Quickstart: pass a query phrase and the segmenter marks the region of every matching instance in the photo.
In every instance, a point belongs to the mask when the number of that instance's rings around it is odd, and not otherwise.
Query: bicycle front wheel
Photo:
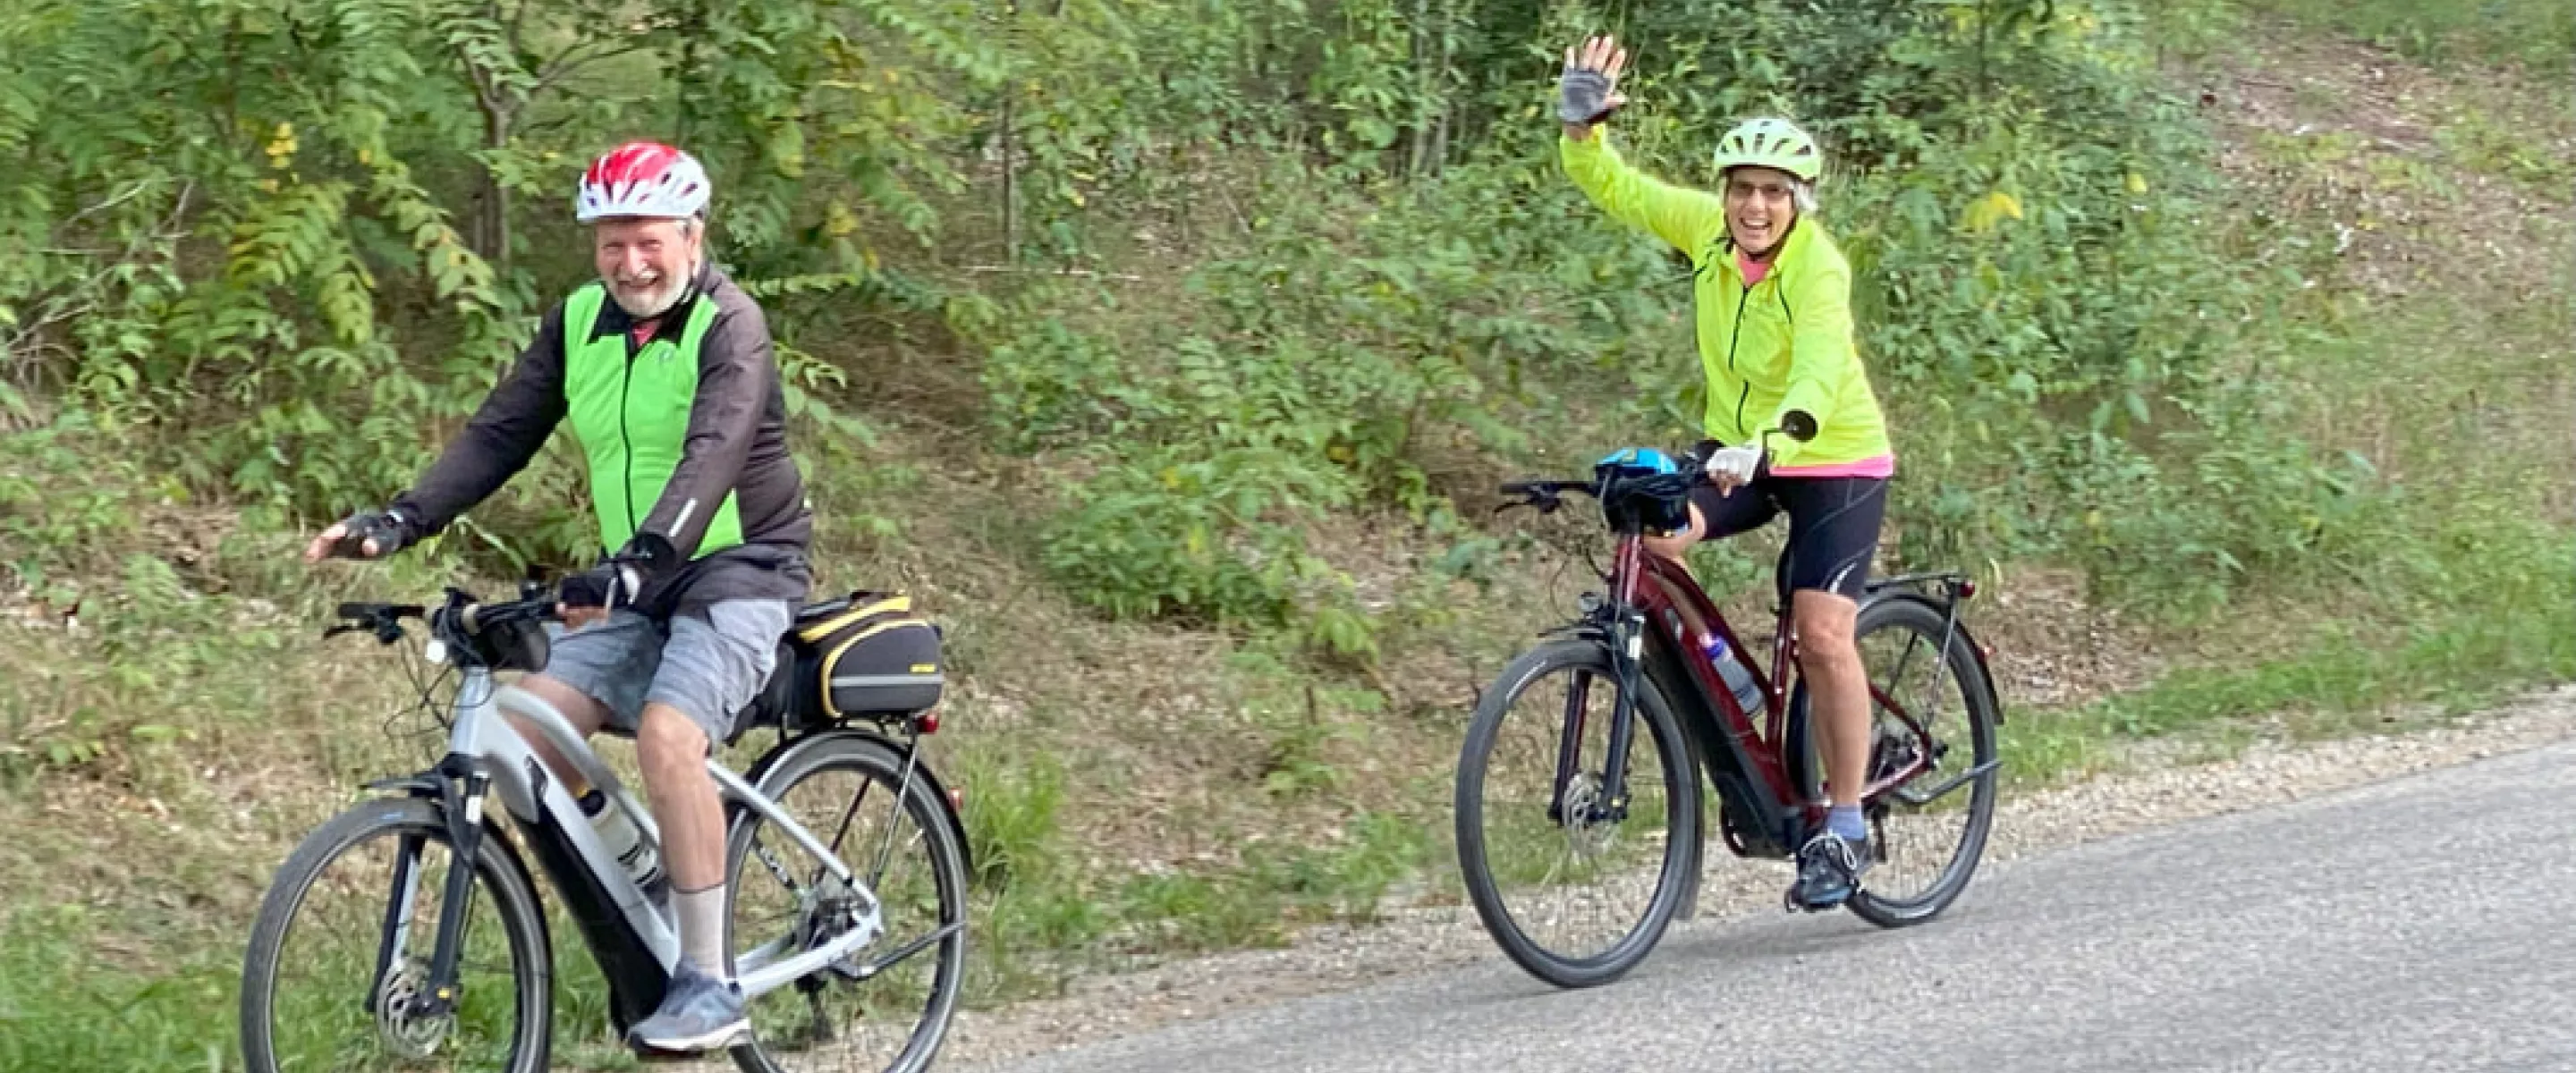
[[[1455,803],[1456,838],[1463,881],[1484,926],[1511,960],[1539,979],[1566,989],[1610,983],[1630,971],[1659,941],[1700,865],[1700,808],[1696,768],[1669,705],[1650,679],[1640,674],[1620,801],[1607,792],[1611,728],[1619,686],[1608,651],[1594,641],[1564,640],[1537,647],[1509,664],[1478,703],[1461,751]]]
[[[354,806],[321,826],[282,864],[258,912],[245,958],[240,1014],[241,1048],[250,1073],[294,1073],[391,1069],[485,1070],[543,1073],[548,1064],[551,988],[550,953],[535,893],[494,835],[480,840],[465,901],[455,994],[443,1010],[431,999],[430,970],[448,875],[459,863],[441,806],[422,799],[381,799]]]
[[[763,791],[850,869],[856,884],[844,884],[777,825],[755,812],[742,811],[728,841],[729,938],[736,974],[831,942],[857,928],[878,932],[845,958],[752,1001],[754,1042],[733,1052],[738,1065],[750,1073],[914,1073],[928,1066],[941,1045],[959,997],[967,951],[967,880],[963,843],[916,753],[909,759],[884,742],[852,733],[805,746],[760,780]]]

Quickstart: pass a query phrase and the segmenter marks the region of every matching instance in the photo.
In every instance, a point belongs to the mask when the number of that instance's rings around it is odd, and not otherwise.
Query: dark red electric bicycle
[[[1510,663],[1479,699],[1461,752],[1455,799],[1456,842],[1465,885],[1485,927],[1512,960],[1539,979],[1570,989],[1619,979],[1650,953],[1671,920],[1695,913],[1703,847],[1702,770],[1717,793],[1720,836],[1737,857],[1785,861],[1824,821],[1827,796],[1808,717],[1808,684],[1788,681],[1797,657],[1786,592],[1779,592],[1767,672],[1683,567],[1644,550],[1642,536],[1685,526],[1689,490],[1705,478],[1699,458],[1630,448],[1601,461],[1590,480],[1512,482],[1502,489],[1522,506],[1553,514],[1568,492],[1595,496],[1617,541],[1606,593],[1585,593],[1580,616]],[[1984,849],[1997,792],[1999,704],[1984,653],[1959,618],[1975,584],[1962,573],[1924,573],[1885,578],[1866,587],[1855,630],[1870,685],[1873,743],[1864,801],[1873,863],[1847,907],[1882,928],[1919,923],[1939,915],[1966,887]]]

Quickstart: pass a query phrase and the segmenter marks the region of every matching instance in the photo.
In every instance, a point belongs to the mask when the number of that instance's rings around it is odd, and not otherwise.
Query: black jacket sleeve
[[[537,334],[464,428],[413,487],[394,498],[392,505],[413,525],[416,537],[434,534],[497,490],[530,462],[565,415],[562,309],[560,305],[545,317]]]
[[[699,374],[681,458],[660,497],[638,528],[638,546],[652,554],[656,572],[693,559],[718,509],[740,484],[759,429],[765,403],[775,387],[777,375],[771,338],[759,307],[747,302],[728,302],[711,325],[700,349]]]

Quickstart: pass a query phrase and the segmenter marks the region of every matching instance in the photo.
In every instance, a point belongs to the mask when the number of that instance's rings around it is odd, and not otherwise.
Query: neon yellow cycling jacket
[[[1795,410],[1813,417],[1819,432],[1803,445],[1782,434],[1764,437],[1772,469],[1834,472],[1893,457],[1883,416],[1858,355],[1849,305],[1851,269],[1821,224],[1802,212],[1762,280],[1747,288],[1727,233],[1721,196],[1662,183],[1630,166],[1607,144],[1608,130],[1597,127],[1586,142],[1560,135],[1560,158],[1574,184],[1614,219],[1649,232],[1686,253],[1693,264],[1698,346],[1708,383],[1704,434],[1735,446],[1749,443]]]

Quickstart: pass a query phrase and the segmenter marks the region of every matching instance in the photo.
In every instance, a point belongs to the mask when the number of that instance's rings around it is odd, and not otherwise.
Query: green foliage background
[[[1906,562],[1976,566],[2038,556],[2072,557],[2113,594],[2208,609],[2251,574],[2350,570],[2373,482],[2354,458],[2315,450],[2281,425],[2260,369],[2294,340],[2318,251],[2246,217],[2208,170],[2209,137],[2148,68],[2159,40],[2136,4],[2025,1],[1676,4],[1602,12],[1569,4],[1412,0],[1251,4],[845,0],[631,7],[586,0],[36,0],[0,17],[0,147],[24,164],[0,180],[0,311],[19,420],[62,411],[141,444],[174,493],[310,523],[381,499],[409,479],[528,334],[535,314],[587,271],[565,193],[587,155],[625,136],[672,137],[707,158],[720,184],[717,237],[726,261],[773,305],[797,409],[823,441],[862,444],[882,412],[873,341],[960,355],[982,388],[963,416],[1004,450],[1080,462],[1035,554],[1061,586],[1106,614],[1281,626],[1341,615],[1331,648],[1366,648],[1345,578],[1298,546],[1298,527],[1328,512],[1396,508],[1421,521],[1452,510],[1425,465],[1437,450],[1523,464],[1637,442],[1687,442],[1695,392],[1684,285],[1649,241],[1602,223],[1556,171],[1548,111],[1558,48],[1591,28],[1617,29],[1636,51],[1620,143],[1664,177],[1700,183],[1712,132],[1756,112],[1793,116],[1832,148],[1825,214],[1856,260],[1866,359],[1892,410],[1905,475],[1896,509]],[[558,454],[475,519],[481,554],[562,561],[583,555],[577,483]],[[1057,274],[1144,254],[1157,273],[1142,289]],[[52,545],[36,544],[15,565],[40,571]]]

